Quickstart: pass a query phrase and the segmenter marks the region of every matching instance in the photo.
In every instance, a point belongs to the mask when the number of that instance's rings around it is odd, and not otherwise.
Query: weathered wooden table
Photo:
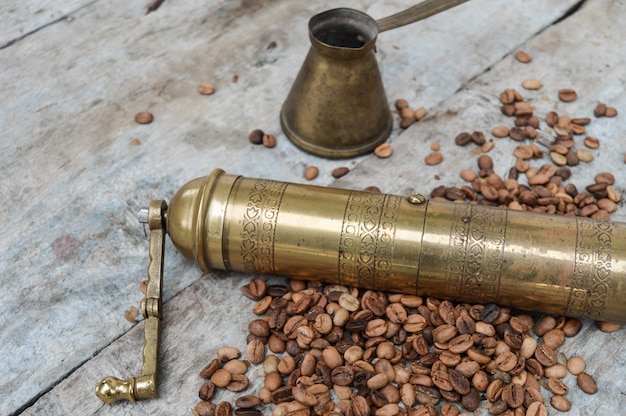
[[[590,116],[599,100],[626,112],[623,75],[626,2],[610,0],[497,2],[476,0],[423,22],[382,34],[377,42],[379,63],[390,103],[401,97],[428,110],[428,117],[405,131],[395,128],[390,138],[395,153],[388,160],[367,156],[341,161],[324,160],[301,152],[280,131],[278,113],[308,49],[307,22],[312,15],[335,6],[334,2],[239,1],[166,0],[158,10],[146,15],[144,2],[72,0],[60,6],[41,1],[7,0],[0,7],[0,59],[2,74],[0,117],[0,213],[5,235],[0,242],[0,415],[29,414],[188,414],[197,400],[198,372],[222,345],[244,346],[252,305],[239,290],[251,277],[244,274],[217,272],[206,275],[168,245],[165,272],[165,320],[161,356],[160,399],[104,406],[94,395],[94,384],[107,374],[125,378],[139,374],[143,325],[126,322],[123,312],[141,298],[137,285],[146,275],[148,242],[136,220],[136,211],[152,199],[169,198],[183,183],[219,167],[244,176],[302,182],[305,166],[317,165],[321,173],[314,184],[360,189],[372,184],[396,194],[462,184],[458,171],[475,167],[476,153],[453,144],[459,131],[489,131],[498,124],[512,124],[499,110],[498,94],[507,87],[519,89],[541,117],[551,110],[573,116]],[[561,348],[568,355],[584,355],[601,391],[591,397],[571,388],[572,415],[620,414],[626,405],[624,330],[607,335],[587,321],[581,333]],[[602,141],[593,162],[574,168],[573,182],[583,187],[600,171],[613,171],[621,194],[625,193],[623,114],[615,118],[593,119],[587,130]],[[409,0],[395,0],[382,4],[357,0],[344,3],[379,18],[410,6]],[[503,170],[514,163],[512,140],[497,139],[490,154]],[[258,127],[277,136],[279,144],[271,150],[248,143],[248,132]],[[426,167],[424,157],[433,141],[441,142],[444,163]],[[580,97],[573,103],[560,103],[556,91],[573,87]],[[543,81],[543,89],[523,92],[520,83],[529,77]],[[149,125],[137,125],[133,116],[140,111],[151,111],[156,119]],[[202,81],[216,84],[216,94],[203,97],[195,89]],[[512,55],[521,48],[534,57],[530,64],[520,64]],[[352,172],[337,181],[332,178],[331,169],[346,165]],[[256,369],[251,391],[257,391],[260,380]],[[622,206],[612,219],[626,221]]]

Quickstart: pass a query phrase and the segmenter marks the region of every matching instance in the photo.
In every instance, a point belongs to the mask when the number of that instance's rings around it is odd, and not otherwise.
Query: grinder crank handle
[[[135,377],[125,380],[120,380],[114,377],[106,377],[96,385],[96,395],[104,402],[109,404],[121,400],[135,401],[139,399],[157,398],[157,381],[160,329],[162,316],[162,292],[165,231],[165,216],[168,205],[162,200],[151,201],[148,209],[140,212],[139,221],[150,226],[150,241],[149,245],[150,263],[148,269],[148,283],[145,297],[141,302],[141,311],[145,319],[144,336],[143,361],[141,376]]]
[[[468,0],[425,0],[423,2],[390,16],[377,20],[378,28],[379,33],[413,23],[427,18],[456,6],[466,2]]]

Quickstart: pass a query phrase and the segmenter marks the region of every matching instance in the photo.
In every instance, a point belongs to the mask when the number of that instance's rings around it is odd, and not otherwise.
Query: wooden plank
[[[73,0],[55,3],[44,2],[36,0],[17,1],[13,0],[5,0],[0,6],[0,48],[8,47],[15,42],[20,40],[48,26],[59,22],[66,19],[72,20],[71,14],[79,10],[89,4],[95,3],[95,0]]]
[[[304,5],[286,2],[165,2],[159,11],[146,16],[142,4],[115,1],[88,5],[72,15],[74,20],[55,23],[0,51],[3,74],[2,92],[5,104],[0,110],[3,133],[0,142],[0,176],[10,178],[9,186],[0,186],[0,199],[11,202],[0,207],[0,215],[7,225],[0,247],[2,314],[0,355],[11,359],[0,359],[0,414],[11,414],[38,400],[26,413],[51,414],[101,408],[92,393],[94,381],[111,371],[121,376],[136,373],[139,357],[127,351],[138,351],[140,325],[134,327],[122,319],[122,311],[139,300],[138,283],[145,277],[147,242],[134,217],[138,209],[154,198],[171,196],[186,180],[206,174],[216,166],[249,176],[301,181],[304,167],[318,164],[322,173],[314,183],[324,185],[333,182],[330,172],[335,166],[379,165],[379,161],[365,157],[347,161],[329,161],[299,152],[280,132],[278,112],[308,48],[306,23],[313,14],[334,6],[330,1]],[[431,109],[564,13],[575,1],[527,2],[519,8],[475,0],[432,20],[381,35],[378,46],[381,70],[390,101],[401,95]],[[165,366],[161,399],[135,407],[105,406],[99,410],[106,414],[133,413],[144,406],[152,412],[170,414],[190,406],[197,387],[195,378],[179,384],[179,375],[186,370],[194,374],[206,356],[175,352],[181,360]],[[188,303],[198,285],[207,284],[195,266],[168,247],[165,298],[172,309]],[[165,337],[166,348],[188,348],[177,342],[185,331],[203,330],[193,324],[204,323],[205,317],[191,307],[173,318],[184,325],[174,338]],[[225,340],[238,343],[246,318],[217,328],[222,337],[200,339],[208,354]],[[246,135],[256,127],[278,135],[278,146],[270,150],[249,145]],[[399,0],[369,7],[361,0],[346,4],[381,17],[412,4]],[[133,122],[135,112],[152,110],[156,121],[141,127]],[[214,82],[218,92],[208,97],[195,93],[199,82]],[[239,305],[242,299],[237,290],[224,290],[230,294],[222,304]],[[105,352],[94,363],[91,356],[104,348]],[[239,286],[248,277],[239,275],[234,278]],[[484,28],[491,27],[499,36],[488,35]],[[190,391],[182,400],[177,391]],[[450,62],[450,56],[459,56],[459,62]],[[36,399],[60,382],[50,393]],[[176,295],[191,285],[185,295]],[[220,312],[209,308],[212,317]],[[130,330],[110,347],[105,347]]]

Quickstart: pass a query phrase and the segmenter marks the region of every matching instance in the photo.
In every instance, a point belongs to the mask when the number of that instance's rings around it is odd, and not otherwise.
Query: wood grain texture
[[[4,296],[0,308],[0,415],[29,414],[186,414],[195,402],[200,382],[197,373],[218,348],[226,344],[243,346],[252,305],[239,292],[249,275],[216,273],[205,276],[167,243],[165,274],[166,319],[163,342],[160,399],[135,404],[101,405],[93,393],[94,383],[107,374],[124,377],[139,374],[142,324],[134,325],[124,321],[123,310],[139,301],[138,283],[146,276],[148,243],[134,216],[151,199],[169,197],[186,181],[221,167],[230,173],[301,182],[305,166],[316,164],[322,173],[313,184],[358,188],[375,184],[386,192],[404,194],[411,189],[431,189],[435,183],[455,184],[457,169],[474,166],[474,156],[451,145],[455,134],[466,129],[490,130],[490,126],[507,121],[498,112],[497,93],[530,77],[542,80],[546,89],[529,95],[540,112],[555,106],[558,111],[589,114],[598,99],[624,110],[623,81],[619,72],[626,55],[618,47],[625,30],[618,24],[625,11],[621,2],[592,1],[568,19],[550,28],[576,1],[529,1],[520,6],[477,0],[415,25],[382,34],[378,40],[378,58],[389,101],[402,97],[429,110],[428,118],[403,132],[396,128],[392,135],[395,154],[387,161],[368,156],[346,161],[329,161],[300,152],[281,133],[277,115],[309,46],[305,25],[313,14],[335,6],[329,1],[303,4],[299,2],[167,1],[155,12],[145,16],[145,3],[115,1],[76,4],[72,17],[50,25],[0,51],[3,103],[0,107],[0,197],[5,236],[0,242],[0,291]],[[602,344],[620,346],[624,334],[601,335],[588,323],[584,334],[568,347],[587,355],[596,352],[599,383],[612,386],[609,392],[583,398],[589,416],[623,403],[622,366],[625,357],[617,352],[610,363],[601,360],[609,355]],[[624,150],[619,118],[594,120],[590,128],[607,145],[594,152],[600,163],[580,167],[575,178],[591,177],[597,166],[622,167]],[[372,5],[360,0],[346,3],[378,18],[408,7],[412,2],[399,0]],[[247,141],[248,132],[259,127],[278,136],[278,146],[272,150],[254,146]],[[441,141],[445,160],[439,167],[426,167],[422,160],[432,139]],[[568,85],[579,91],[579,101],[567,105],[555,101],[555,91]],[[510,145],[500,140],[492,152],[504,166],[511,164]],[[521,46],[536,59],[524,67],[510,55]],[[156,115],[152,125],[136,125],[133,115],[146,110]],[[217,93],[204,97],[195,91],[200,82],[214,82]],[[335,183],[329,172],[337,166],[347,166],[353,171]],[[29,27],[41,27],[40,16],[27,10]],[[4,22],[11,18],[9,8],[0,10]],[[1,30],[13,39],[13,27]]]

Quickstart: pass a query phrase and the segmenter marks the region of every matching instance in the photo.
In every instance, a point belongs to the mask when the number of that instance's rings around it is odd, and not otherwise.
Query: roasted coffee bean
[[[194,416],[215,416],[216,408],[217,407],[215,404],[204,401],[199,401],[191,411]]]
[[[249,135],[249,141],[253,144],[258,145],[262,144],[263,140],[263,137],[265,133],[261,130],[259,129],[254,129]]]
[[[547,408],[545,406],[542,402],[538,401],[533,402],[528,405],[525,416],[548,416]]]
[[[561,380],[552,377],[548,379],[547,386],[550,391],[555,394],[560,395],[566,395],[569,390],[569,389]]]
[[[246,395],[240,397],[236,399],[235,404],[237,407],[246,409],[251,408],[257,406],[261,404],[261,402],[259,398],[253,395]]]
[[[437,388],[420,385],[415,385],[415,393],[417,402],[423,405],[436,405],[440,401],[441,397],[441,393]]]
[[[544,344],[540,344],[537,348],[534,355],[536,359],[539,363],[545,367],[549,367],[556,364],[558,358],[556,352],[551,348]]]
[[[485,138],[484,133],[483,133],[479,131],[475,131],[471,133],[471,140],[476,144],[480,146],[481,146],[486,143],[486,139]]]
[[[491,405],[488,410],[489,414],[496,415],[500,415],[504,413],[508,408],[508,406],[507,402],[501,399]]]
[[[245,296],[253,300],[257,301],[264,297],[266,293],[267,287],[264,281],[259,278],[255,278],[249,283],[242,287],[242,291]]]
[[[250,383],[247,376],[243,374],[233,374],[230,383],[225,387],[230,391],[235,392],[239,392],[247,389]]]
[[[246,353],[247,357],[250,362],[254,364],[258,364],[262,363],[265,357],[265,346],[261,341],[257,339],[253,339],[248,343]]]
[[[292,401],[293,399],[292,391],[292,387],[284,386],[285,387],[280,387],[273,391],[271,395],[272,398],[272,402],[276,404],[286,402]]]
[[[218,359],[214,359],[202,369],[200,373],[199,372],[200,377],[207,379],[211,377],[216,370],[219,369],[219,363]]]
[[[234,409],[234,414],[237,416],[262,416],[262,412],[260,410],[251,408],[248,409],[242,408],[238,409]]]
[[[589,374],[582,372],[577,375],[577,383],[582,391],[588,394],[595,394],[597,391],[597,386],[594,380]]]
[[[558,93],[559,99],[564,102],[571,102],[577,99],[577,94],[575,90],[571,89],[562,89],[558,91]]]
[[[232,416],[232,406],[229,402],[223,401],[219,403],[218,403],[215,410],[215,416]]]
[[[204,383],[201,387],[199,391],[199,398],[202,400],[206,401],[210,401],[212,398],[214,394],[215,390],[215,384],[209,381],[209,382]]]
[[[393,152],[393,150],[390,144],[388,143],[383,143],[374,149],[374,152],[377,157],[382,158],[387,158],[391,156]]]
[[[497,305],[493,304],[488,304],[487,306],[486,304],[480,315],[480,319],[484,322],[486,323],[490,323],[494,321],[497,317],[499,313],[499,308]]]
[[[571,404],[568,399],[563,396],[559,395],[553,395],[550,400],[552,407],[559,411],[564,412],[568,412],[571,408]]]
[[[455,144],[459,146],[464,146],[468,144],[472,141],[472,136],[471,134],[466,132],[461,132],[463,133],[458,134],[455,139]]]
[[[425,161],[426,165],[432,166],[437,165],[443,162],[444,158],[442,154],[438,152],[432,152],[425,157]]]
[[[276,138],[274,135],[270,134],[264,134],[262,140],[263,145],[267,148],[272,148],[276,146],[277,142]]]
[[[480,393],[475,388],[471,388],[469,394],[463,395],[461,401],[461,405],[467,410],[471,412],[475,411],[480,406],[481,400]]]
[[[458,393],[462,395],[469,394],[471,386],[469,379],[464,375],[460,372],[454,369],[449,369],[448,372],[449,381],[453,389]]]
[[[584,372],[586,365],[586,364],[583,358],[579,356],[575,356],[570,358],[567,362],[567,368],[570,373],[574,375],[578,375]]]

